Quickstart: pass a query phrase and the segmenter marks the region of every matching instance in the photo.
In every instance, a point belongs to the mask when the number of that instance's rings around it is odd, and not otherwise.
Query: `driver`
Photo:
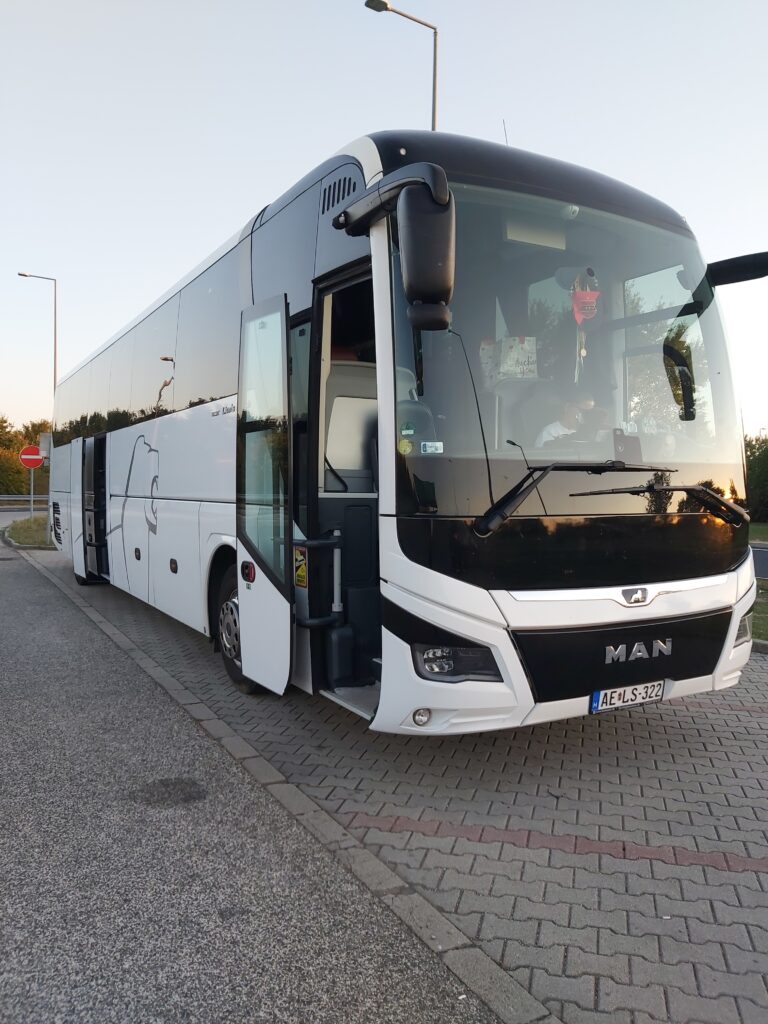
[[[591,397],[574,395],[568,397],[563,401],[559,418],[543,427],[536,439],[535,446],[541,447],[560,438],[577,433],[582,424],[583,418],[583,412],[590,412],[594,407],[594,401]]]

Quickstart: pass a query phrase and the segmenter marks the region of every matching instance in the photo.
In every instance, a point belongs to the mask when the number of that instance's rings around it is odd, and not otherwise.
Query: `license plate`
[[[595,714],[661,700],[663,696],[664,685],[663,681],[655,682],[593,692],[590,702],[590,713]]]

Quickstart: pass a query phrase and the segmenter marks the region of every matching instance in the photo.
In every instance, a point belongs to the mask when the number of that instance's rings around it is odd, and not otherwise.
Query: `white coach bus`
[[[445,134],[395,131],[363,137],[315,169],[60,383],[56,392],[50,523],[57,547],[71,557],[79,583],[108,582],[209,636],[237,687],[283,692],[288,683],[335,700],[387,732],[444,734],[510,728],[728,687],[737,682],[750,653],[754,574],[748,541],[741,428],[713,287],[768,274],[768,253],[705,265],[685,219],[650,196],[590,171],[502,146]]]

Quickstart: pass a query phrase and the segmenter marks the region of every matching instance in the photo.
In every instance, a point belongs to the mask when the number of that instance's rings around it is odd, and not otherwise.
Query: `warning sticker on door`
[[[307,588],[307,549],[302,547],[294,547],[294,577],[296,586],[302,588]]]

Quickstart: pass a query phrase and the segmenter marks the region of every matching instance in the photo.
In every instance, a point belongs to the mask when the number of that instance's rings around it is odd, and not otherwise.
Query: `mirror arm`
[[[343,230],[351,236],[366,235],[373,224],[395,210],[398,197],[406,186],[422,184],[427,186],[434,201],[441,206],[447,205],[451,199],[445,170],[437,164],[422,162],[403,167],[381,179],[367,190],[356,200],[333,218],[332,225],[338,230]]]
[[[761,252],[710,263],[707,268],[707,275],[712,286],[716,286],[753,280],[768,276],[768,252]]]

